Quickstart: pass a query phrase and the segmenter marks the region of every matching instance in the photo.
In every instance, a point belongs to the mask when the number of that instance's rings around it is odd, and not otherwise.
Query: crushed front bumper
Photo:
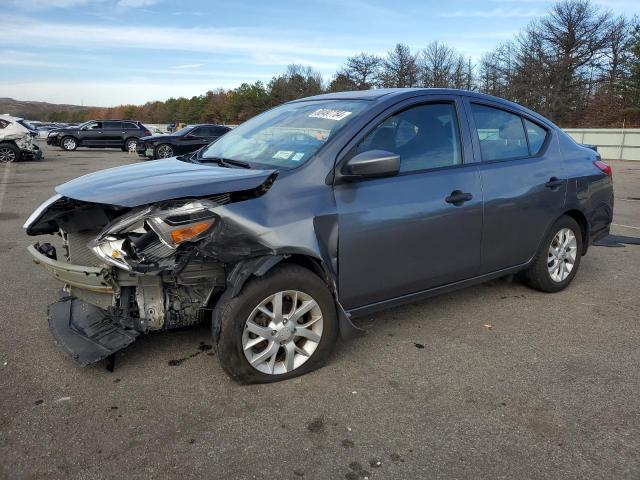
[[[59,301],[49,306],[48,313],[49,327],[57,345],[69,356],[83,366],[100,361],[123,349],[135,341],[139,332],[122,324],[119,318],[115,318],[107,307],[111,305],[114,297],[121,289],[109,268],[84,266],[58,261],[43,254],[39,249],[39,244],[27,247],[35,263],[41,266],[53,277],[66,285],[65,292],[70,292]]]
[[[21,151],[22,157],[23,159],[32,160],[41,160],[43,157],[43,153],[41,149],[36,145],[34,144],[31,149],[22,149]]]
[[[48,307],[48,319],[49,327],[57,345],[71,358],[83,366],[100,361],[125,348],[136,340],[139,334],[136,330],[130,329],[123,326],[106,311],[96,306],[82,301],[73,297],[65,297]]]
[[[79,289],[97,293],[112,294],[119,292],[119,287],[112,275],[109,268],[103,267],[99,267],[81,266],[55,260],[46,256],[38,250],[39,244],[28,246],[27,250],[32,255],[34,263],[42,266],[51,276],[68,285]]]
[[[47,137],[47,142],[46,140],[47,145],[59,146],[60,142],[60,136],[58,135],[51,136],[51,135]]]

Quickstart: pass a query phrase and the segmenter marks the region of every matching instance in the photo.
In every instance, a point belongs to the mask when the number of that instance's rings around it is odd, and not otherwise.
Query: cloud
[[[7,38],[19,38],[22,45],[57,47],[75,47],[81,44],[84,49],[110,49],[119,47],[140,49],[185,51],[229,55],[246,55],[252,57],[269,54],[295,56],[302,59],[309,57],[327,57],[342,60],[363,47],[334,37],[334,46],[329,45],[319,37],[313,42],[303,43],[295,32],[291,32],[289,37],[283,35],[281,31],[271,32],[247,29],[195,28],[143,26],[110,26],[79,24],[38,22],[22,17],[4,18],[3,27],[3,35]],[[178,42],[166,42],[172,38],[178,38]],[[354,46],[351,48],[342,48],[345,43]],[[24,31],[29,31],[29,35],[24,35]],[[135,39],[133,46],[130,40]]]
[[[123,8],[140,8],[145,7],[152,6],[160,2],[162,0],[118,0],[117,6]]]
[[[68,8],[88,5],[102,2],[104,0],[13,0],[9,2],[14,6],[22,9],[31,10],[35,9],[40,10],[48,8]]]
[[[203,94],[207,91],[217,88],[235,88],[240,82],[230,81],[221,83],[217,82],[198,82],[160,83],[151,81],[147,78],[140,77],[114,82],[93,82],[89,81],[75,82],[0,82],[0,90],[3,96],[18,99],[37,99],[54,103],[80,104],[94,106],[112,106],[124,104],[140,104],[148,101],[163,100],[172,97],[190,97]]]
[[[171,66],[170,68],[175,69],[196,69],[201,67],[205,65],[203,63],[199,63],[197,64],[187,64]]]
[[[441,17],[481,17],[485,18],[498,17],[506,18],[507,17],[534,17],[541,16],[545,14],[544,10],[534,9],[526,9],[518,8],[512,9],[496,8],[489,10],[459,10],[451,12],[442,12],[437,15]]]

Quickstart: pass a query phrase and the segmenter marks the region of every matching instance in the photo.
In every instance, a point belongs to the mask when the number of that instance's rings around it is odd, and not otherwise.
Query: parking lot
[[[32,240],[23,233],[22,224],[33,209],[52,194],[53,187],[71,178],[103,168],[135,162],[137,156],[116,150],[61,151],[44,145],[45,160],[0,166],[0,324],[0,478],[163,478],[172,475],[183,478],[267,479],[558,478],[640,478],[640,246],[591,247],[573,284],[554,296],[533,291],[516,281],[500,280],[359,320],[369,333],[361,339],[340,343],[328,366],[301,378],[269,385],[240,386],[227,379],[210,347],[208,326],[147,336],[119,355],[114,373],[101,364],[82,369],[58,352],[48,331],[45,311],[59,285],[33,264],[25,248]],[[640,162],[612,162],[616,194],[614,234],[640,237]]]

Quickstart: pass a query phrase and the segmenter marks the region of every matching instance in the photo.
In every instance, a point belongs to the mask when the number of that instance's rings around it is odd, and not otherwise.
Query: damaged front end
[[[203,199],[187,199],[161,202],[152,206],[132,208],[90,203],[56,195],[35,212],[24,226],[30,235],[54,234],[56,239],[50,243],[37,243],[28,249],[35,262],[64,284],[62,298],[49,307],[49,326],[57,342],[63,350],[83,366],[104,359],[133,342],[140,333],[178,328],[193,325],[207,318],[211,301],[225,286],[225,266],[201,252],[197,244],[212,231],[217,219],[212,210],[230,200],[230,194],[222,194]]]

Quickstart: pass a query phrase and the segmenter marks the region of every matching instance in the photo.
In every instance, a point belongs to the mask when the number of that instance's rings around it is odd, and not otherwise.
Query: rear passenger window
[[[534,123],[526,119],[524,121],[528,139],[529,143],[529,149],[531,155],[537,155],[540,151],[545,141],[547,133],[545,129]]]
[[[399,154],[401,159],[400,172],[410,172],[462,164],[461,146],[456,111],[452,103],[422,105],[410,108],[390,117],[377,126],[357,147],[356,153],[372,150],[383,150]]]
[[[521,117],[517,115],[495,108],[472,103],[471,107],[477,135],[479,140],[483,161],[503,160],[524,157],[529,155],[525,133]]]

